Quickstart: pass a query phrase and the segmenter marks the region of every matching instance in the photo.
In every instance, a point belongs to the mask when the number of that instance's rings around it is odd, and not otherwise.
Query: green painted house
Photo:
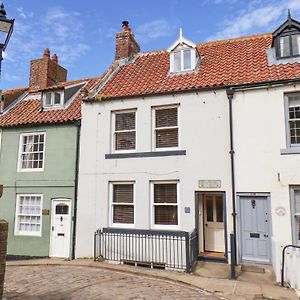
[[[1,102],[0,127],[0,183],[4,185],[4,191],[0,203],[0,218],[9,221],[8,250],[8,257],[25,257],[29,256],[40,257],[61,257],[70,258],[74,256],[75,242],[77,183],[77,171],[79,155],[80,122],[81,114],[81,102],[83,94],[95,85],[99,79],[91,79],[72,81],[67,82],[67,70],[60,66],[56,54],[50,59],[50,51],[46,49],[42,58],[31,61],[29,87],[4,91]]]

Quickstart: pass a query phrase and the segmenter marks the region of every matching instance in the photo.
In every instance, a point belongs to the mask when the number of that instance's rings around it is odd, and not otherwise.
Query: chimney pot
[[[56,54],[55,53],[52,57],[52,61],[58,64],[58,58]]]
[[[50,52],[49,48],[46,48],[44,51],[43,57],[46,58],[50,58]]]
[[[122,21],[122,27],[123,31],[131,31],[131,29],[129,27],[129,22],[127,21]]]

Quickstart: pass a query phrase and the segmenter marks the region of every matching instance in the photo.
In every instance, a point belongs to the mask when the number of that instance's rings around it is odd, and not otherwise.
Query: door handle
[[[52,231],[54,231],[54,226],[52,226]]]
[[[208,226],[208,224],[205,224],[205,226]]]

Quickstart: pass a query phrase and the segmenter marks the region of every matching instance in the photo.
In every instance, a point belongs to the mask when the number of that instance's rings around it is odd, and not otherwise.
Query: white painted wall
[[[289,185],[300,185],[300,154],[281,155],[281,149],[287,149],[286,136],[284,102],[284,93],[298,91],[300,90],[300,85],[285,86],[251,90],[235,93],[233,102],[235,158],[236,174],[236,189],[237,193],[248,192],[266,192],[270,193],[272,224],[272,233],[273,265],[277,273],[280,269],[281,253],[280,249],[287,244],[292,244],[291,217],[291,210],[289,190]],[[276,212],[276,207],[284,207],[287,213],[283,216],[279,216]],[[294,273],[295,269],[289,272]],[[300,278],[300,273],[296,276]]]
[[[135,228],[144,229],[151,228],[151,217],[150,180],[171,180],[175,179],[180,181],[179,208],[179,230],[192,231],[195,225],[195,191],[199,190],[198,179],[219,179],[223,182],[221,188],[216,190],[226,192],[227,208],[228,234],[232,231],[229,138],[228,100],[224,89],[197,93],[185,93],[173,95],[126,99],[83,104],[83,110],[79,188],[77,242],[77,257],[93,255],[93,233],[98,228],[110,226],[108,185],[109,181],[131,180],[135,182],[136,191],[135,206]],[[286,148],[285,116],[284,107],[284,92],[300,91],[300,84],[278,87],[255,89],[235,93],[233,101],[233,115],[236,185],[236,193],[270,193],[272,230],[271,237],[274,249],[292,242],[289,185],[300,184],[300,154],[281,155],[280,150]],[[180,150],[186,150],[187,156],[144,158],[105,159],[105,154],[111,153],[111,111],[137,108],[137,152],[152,151],[152,139],[151,106],[180,103],[179,114],[180,142]],[[278,267],[278,256],[281,251],[273,251],[273,263],[276,270]],[[278,206],[283,206],[287,213],[283,216],[277,215],[275,211]],[[186,214],[183,207],[191,207],[191,213]]]
[[[229,137],[228,102],[225,90],[198,93],[185,93],[173,95],[106,101],[83,104],[82,113],[81,149],[79,183],[78,218],[76,252],[76,257],[89,256],[93,255],[93,236],[95,229],[110,226],[108,185],[110,181],[135,180],[135,228],[144,229],[151,229],[151,214],[150,181],[157,180],[179,180],[180,184],[179,203],[179,230],[192,231],[195,226],[195,191],[199,190],[198,185],[198,179],[220,179],[222,184],[221,189],[211,189],[226,192],[229,232],[231,231],[230,159],[229,154]],[[152,151],[152,129],[151,106],[174,104],[179,103],[179,130],[180,150],[186,150],[186,156],[179,156],[144,158],[105,159],[105,154],[111,153],[111,111],[135,108],[137,109],[136,118],[136,138],[137,152],[145,152]],[[191,213],[185,213],[184,207],[191,207]]]

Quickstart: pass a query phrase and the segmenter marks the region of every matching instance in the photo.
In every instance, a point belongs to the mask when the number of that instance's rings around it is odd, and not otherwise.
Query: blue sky
[[[99,1],[93,0],[59,0],[44,1],[36,0],[3,0],[9,18],[15,18],[15,29],[10,42],[4,56],[0,86],[2,90],[28,85],[30,60],[41,57],[44,49],[49,47],[52,54],[57,53],[61,65],[68,68],[68,80],[98,76],[110,65],[114,58],[115,46],[115,33],[121,30],[121,21],[128,20],[142,51],[148,51],[167,48],[178,36],[180,27],[182,27],[184,36],[193,41],[198,43],[211,40],[228,38],[273,31],[287,18],[287,8],[291,9],[293,18],[300,20],[300,0],[250,0],[246,1],[236,0],[120,0]]]

